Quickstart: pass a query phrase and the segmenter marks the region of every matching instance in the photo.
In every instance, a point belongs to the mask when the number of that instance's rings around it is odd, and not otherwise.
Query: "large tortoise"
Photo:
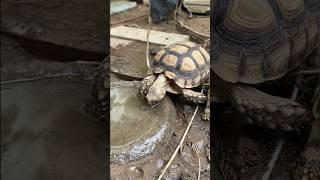
[[[156,104],[163,99],[167,91],[176,94],[182,94],[187,100],[198,103],[202,103],[207,102],[207,96],[200,92],[194,91],[191,89],[199,86],[208,80],[209,75],[210,59],[209,54],[200,46],[192,42],[188,41],[186,42],[182,42],[170,45],[164,48],[157,53],[153,60],[151,70],[153,74],[143,79],[139,88],[138,96],[143,98],[145,97],[150,105]]]
[[[240,113],[244,114],[248,123],[254,124],[276,130],[292,131],[301,132],[309,123],[306,117],[308,113],[301,105],[290,99],[273,96],[265,93],[253,87],[254,84],[261,84],[265,82],[281,78],[304,62],[307,58],[315,49],[319,49],[320,33],[320,0],[315,0],[213,0],[213,15],[211,19],[211,67],[214,75],[211,78],[211,84],[212,92],[220,99],[230,102]]]
[[[241,112],[246,114],[248,122],[273,129],[277,128],[288,131],[299,131],[304,126],[303,117],[306,111],[298,104],[292,100],[269,95],[254,88],[247,84],[257,84],[283,77],[290,71],[298,67],[315,48],[319,46],[320,1],[316,0],[298,0],[286,1],[276,0],[272,1],[264,0],[215,0],[214,5],[212,23],[212,49],[211,66],[216,77],[212,78],[213,84],[213,90],[219,98],[224,98],[230,102]]]

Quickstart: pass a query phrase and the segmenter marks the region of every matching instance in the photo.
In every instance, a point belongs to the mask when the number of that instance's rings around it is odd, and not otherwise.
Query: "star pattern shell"
[[[198,45],[192,42],[183,42],[181,43],[173,44],[159,51],[156,55],[153,62],[153,72],[158,74],[163,72],[168,78],[173,80],[179,87],[184,88],[190,88],[197,87],[207,79],[209,75],[210,61],[210,57],[208,53],[204,49]]]
[[[289,71],[295,68],[302,63],[315,47],[320,45],[320,0],[271,0],[215,0],[214,5],[211,31],[212,45],[211,65],[214,72],[223,79],[230,82],[242,82],[250,84],[260,83],[265,81],[279,78],[285,75]]]

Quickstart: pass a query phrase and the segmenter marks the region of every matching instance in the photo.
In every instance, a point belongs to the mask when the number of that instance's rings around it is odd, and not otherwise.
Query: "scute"
[[[179,87],[184,88],[192,88],[200,85],[209,75],[210,60],[207,52],[203,48],[196,44],[192,42],[182,42],[180,43],[174,44],[166,47],[157,53],[155,59],[156,59],[153,63],[153,73],[164,73],[168,78],[173,80]]]
[[[170,49],[170,51],[171,51],[175,52],[179,54],[183,54],[187,52],[188,51],[188,47],[180,45],[174,45],[176,46],[172,46]]]
[[[196,69],[196,65],[190,57],[187,57],[183,58],[181,63],[180,70],[184,72],[188,72],[192,71]]]
[[[271,12],[273,12],[271,7],[267,0],[233,0],[233,4],[230,7],[228,11],[229,18],[228,18],[230,25],[236,28],[242,29],[242,30],[255,32],[260,29],[265,29],[276,21],[275,15]]]
[[[290,19],[294,19],[298,17],[303,13],[305,8],[304,5],[304,1],[302,0],[285,0],[287,1],[280,0],[276,0],[276,2],[285,21],[290,21]]]
[[[170,71],[165,71],[165,75],[170,79],[175,79],[176,75],[176,74]]]
[[[155,59],[155,61],[160,62],[162,56],[164,55],[165,51],[166,50],[161,50],[156,54]]]
[[[276,0],[272,1],[268,0],[216,0],[214,10],[213,21],[215,22],[211,32],[213,37],[212,50],[212,69],[218,76],[227,81],[232,82],[241,82],[250,84],[254,84],[283,77],[289,71],[297,67],[312,51],[319,42],[320,28],[320,21],[318,15],[314,9],[320,10],[320,1],[310,0]],[[314,6],[310,10],[310,4]]]
[[[173,67],[176,67],[178,59],[176,56],[169,54],[167,54],[163,59],[162,61],[165,65]]]
[[[210,55],[206,52],[204,48],[200,47],[200,51],[205,58],[205,61],[208,63],[210,63]]]
[[[197,63],[197,64],[201,66],[205,64],[205,59],[199,51],[193,51],[191,55],[192,55],[193,59],[194,58]]]

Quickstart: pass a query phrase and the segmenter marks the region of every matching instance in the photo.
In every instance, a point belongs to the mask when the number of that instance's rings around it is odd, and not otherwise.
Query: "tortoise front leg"
[[[210,91],[208,94],[208,99],[206,103],[206,108],[205,106],[204,113],[202,119],[204,120],[208,120],[206,121],[210,120],[210,101],[211,103],[210,98]]]
[[[207,120],[211,119],[210,118],[210,108],[209,93],[208,96],[204,95],[203,93],[194,91],[189,89],[183,89],[182,92],[183,95],[186,100],[189,101],[196,103],[202,103],[200,104],[206,103],[206,107],[205,108],[203,116],[202,114],[202,119]]]
[[[188,89],[183,89],[182,92],[183,95],[187,101],[190,101],[196,103],[205,103],[208,99],[208,97],[202,93],[198,92]]]
[[[151,75],[146,77],[141,81],[140,87],[139,85],[138,89],[138,93],[137,96],[139,99],[143,99],[145,98],[147,94],[149,89],[156,79],[158,77],[155,75]]]

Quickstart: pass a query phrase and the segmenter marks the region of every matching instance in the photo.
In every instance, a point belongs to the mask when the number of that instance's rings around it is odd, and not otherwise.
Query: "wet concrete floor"
[[[106,126],[102,123],[98,123],[82,112],[81,107],[90,96],[90,82],[56,79],[46,80],[6,85],[1,85],[1,180],[8,180],[22,179],[26,180],[69,179],[86,180],[105,179],[106,175],[106,157],[105,153],[106,143]]]

